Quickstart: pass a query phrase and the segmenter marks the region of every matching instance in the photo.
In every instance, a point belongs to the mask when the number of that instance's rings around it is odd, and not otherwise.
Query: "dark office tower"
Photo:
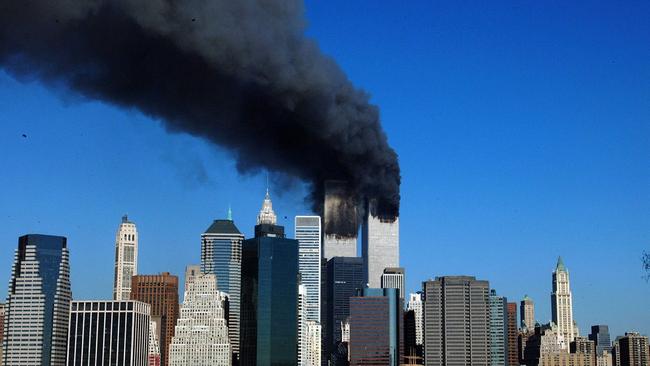
[[[239,353],[239,332],[240,312],[241,262],[242,244],[244,236],[235,225],[229,209],[228,220],[215,220],[201,237],[201,271],[205,274],[215,274],[217,279],[217,289],[228,294],[229,311],[228,316],[229,337],[232,345],[233,359],[237,361]]]
[[[607,325],[595,325],[591,327],[591,332],[588,336],[589,340],[593,340],[596,346],[596,351],[598,356],[602,356],[604,351],[610,352],[611,348],[611,341],[609,331]]]
[[[486,366],[490,364],[490,328],[489,283],[467,276],[445,276],[424,282],[423,286],[425,295],[424,303],[425,355],[425,364],[429,366],[461,366],[465,365],[480,366]]]
[[[148,362],[148,352],[150,309],[150,305],[139,301],[73,301],[71,307],[67,354],[67,366],[146,366]]]
[[[416,315],[415,310],[408,310],[404,312],[404,352],[403,356],[404,360],[404,364],[410,365],[415,364],[423,364],[422,353],[422,345],[417,343],[416,330],[417,329],[416,322]]]
[[[622,337],[618,337],[616,341],[616,346],[614,352],[614,365],[627,366],[645,366],[650,365],[650,352],[649,348],[648,337],[642,336],[638,333],[632,332],[628,332]]]
[[[298,240],[285,238],[283,226],[276,226],[276,217],[272,209],[268,191],[255,228],[255,238],[243,241],[242,251],[242,269],[240,339],[240,365],[245,366],[263,365],[292,366],[297,365],[298,343],[297,320],[298,290]]]
[[[71,295],[69,275],[69,256],[66,237],[33,234],[20,237],[14,259],[6,306],[3,361],[4,365],[23,365],[64,366],[66,361],[66,348]]]
[[[507,353],[506,360],[508,366],[519,366],[518,345],[517,313],[517,304],[508,302],[507,305]]]
[[[174,335],[176,322],[179,316],[179,311],[178,288],[179,284],[178,277],[167,272],[156,275],[137,275],[132,277],[132,282],[131,299],[145,302],[151,306],[151,317],[160,333],[158,335],[162,365],[168,366],[169,362],[168,355],[169,346]]]
[[[355,296],[358,289],[365,288],[363,268],[363,259],[359,257],[335,257],[327,261],[325,279],[326,277],[325,295],[326,307],[324,317],[325,322],[324,327],[324,336],[325,340],[323,344],[325,351],[326,358],[330,358],[331,353],[337,348],[337,343],[341,342],[341,325],[350,315],[350,297]]]
[[[394,288],[379,289],[375,288],[365,288],[356,296],[350,297],[350,332],[349,355],[351,366],[364,365],[375,365],[398,366],[402,364],[403,344],[403,302],[399,295],[399,290]]]

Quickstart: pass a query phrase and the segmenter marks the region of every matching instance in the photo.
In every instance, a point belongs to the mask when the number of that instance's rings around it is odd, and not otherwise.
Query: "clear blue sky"
[[[373,102],[379,105],[384,126],[400,158],[403,174],[401,221],[401,258],[410,291],[418,289],[422,280],[439,275],[466,274],[489,280],[499,293],[518,301],[527,293],[536,301],[537,319],[550,320],[551,273],[560,254],[571,272],[575,316],[583,334],[591,324],[606,323],[616,335],[630,329],[650,334],[650,284],[642,280],[641,253],[650,247],[650,2],[408,2],[393,2],[307,1],[308,35],[316,39],[324,51],[336,59],[354,82],[371,93]],[[237,224],[249,237],[264,194],[265,174],[239,177],[228,153],[187,135],[168,134],[159,123],[137,113],[49,91],[36,82],[20,83],[0,71],[0,284],[7,282],[18,236],[29,232],[67,235],[71,251],[74,298],[110,298],[112,289],[114,236],[122,214],[126,213],[137,223],[140,236],[140,273],[170,272],[181,275],[186,264],[199,262],[200,234],[214,218],[223,218],[230,203]],[[309,213],[300,187],[280,195],[272,191],[276,211],[291,233],[293,215]]]

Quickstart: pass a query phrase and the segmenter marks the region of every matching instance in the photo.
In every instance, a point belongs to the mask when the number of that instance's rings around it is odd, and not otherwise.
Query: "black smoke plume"
[[[254,171],[261,168],[299,178],[311,186],[310,202],[317,212],[322,212],[324,181],[330,179],[348,181],[356,203],[376,198],[381,214],[398,215],[400,173],[396,152],[389,146],[379,121],[379,113],[365,92],[354,87],[334,61],[321,53],[316,44],[304,35],[305,24],[303,4],[300,0],[68,0],[1,0],[0,5],[0,66],[19,80],[36,79],[52,87],[126,108],[133,108],[162,121],[170,131],[191,133],[233,151],[240,172]]]

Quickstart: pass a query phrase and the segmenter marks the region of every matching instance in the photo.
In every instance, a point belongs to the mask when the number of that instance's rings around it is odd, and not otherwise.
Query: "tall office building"
[[[295,216],[295,238],[299,243],[299,270],[301,277],[301,283],[305,288],[305,304],[306,320],[320,322],[321,271],[321,222],[319,216]]]
[[[66,237],[32,234],[19,237],[18,248],[15,253],[6,306],[3,361],[4,365],[41,365],[64,366],[66,361],[66,351],[70,304],[72,298],[69,274],[69,255]]]
[[[358,289],[362,289],[365,287],[363,271],[363,260],[359,257],[335,257],[326,262],[326,285],[325,292],[326,305],[324,311],[324,342],[323,347],[326,361],[338,348],[338,343],[342,342],[342,325],[350,315],[350,297],[355,296]]]
[[[308,296],[306,287],[303,284],[299,285],[298,306],[298,366],[320,366],[321,362],[321,324],[315,321],[309,320],[307,309],[307,300]]]
[[[232,346],[233,357],[236,361],[239,357],[241,290],[241,268],[242,244],[244,237],[232,220],[232,214],[229,209],[227,220],[215,220],[201,236],[201,271],[206,274],[216,274],[218,290],[227,293],[229,300],[229,310],[228,314],[229,336]]]
[[[415,319],[415,343],[418,345],[423,345],[423,324],[424,326],[423,317],[423,303],[422,298],[423,294],[421,291],[416,293],[411,293],[409,296],[409,300],[407,304],[407,310],[413,310]]]
[[[139,301],[102,301],[90,300],[88,301],[73,301],[71,305],[67,353],[67,366],[148,366],[150,305]]]
[[[628,332],[622,337],[618,337],[616,341],[616,346],[614,349],[614,365],[627,366],[645,366],[650,365],[650,352],[648,340],[648,337],[640,335],[639,333],[633,332]]]
[[[521,327],[531,332],[535,330],[535,316],[534,303],[532,299],[526,294],[520,304]]]
[[[201,267],[200,265],[188,265],[185,270],[184,287],[184,293],[188,291],[189,285],[195,281],[197,277],[198,277],[202,274]]]
[[[496,295],[496,290],[492,289],[489,296],[490,306],[490,364],[493,366],[502,366],[506,364],[507,344],[507,300],[505,297]]]
[[[362,229],[362,251],[364,262],[364,278],[369,287],[374,288],[381,287],[381,276],[385,268],[395,267],[399,267],[399,217],[384,217],[376,216],[376,205],[375,201],[371,201],[367,207],[367,212],[364,218]]]
[[[255,229],[255,238],[244,241],[242,247],[241,286],[240,345],[240,366],[259,365],[296,365],[298,345],[298,321],[297,317],[298,295],[298,241],[285,238],[284,227],[276,225],[276,216],[272,209],[270,197],[267,192]]]
[[[178,286],[178,277],[167,272],[156,275],[136,275],[132,277],[132,284],[131,299],[145,302],[151,306],[151,319],[156,322],[156,326],[159,331],[158,337],[161,356],[161,364],[164,366],[169,366],[169,346],[174,335],[175,326],[179,315]]]
[[[425,364],[429,366],[449,365],[460,366],[466,365],[479,366],[486,366],[490,364],[490,316],[489,285],[488,281],[477,280],[473,277],[465,276],[445,276],[424,282],[424,324]]]
[[[323,245],[322,256],[328,260],[334,257],[357,257],[357,252],[358,220],[357,203],[350,197],[353,197],[347,182],[331,180],[325,182],[324,186],[323,227]]]
[[[169,366],[218,365],[232,365],[231,345],[229,340],[225,305],[227,295],[217,290],[217,280],[215,274],[199,274],[188,285],[181,308],[180,314],[175,327],[175,333],[169,348]]]
[[[133,275],[137,275],[138,243],[138,233],[135,224],[128,220],[127,215],[123,215],[121,223],[116,234],[115,245],[115,262],[113,300],[126,300],[130,299],[131,285],[131,279]]]
[[[517,305],[514,301],[513,303],[507,302],[507,338],[506,361],[508,366],[519,366],[518,341],[517,316]]]
[[[563,334],[567,343],[572,342],[577,334],[573,317],[572,296],[570,288],[569,273],[565,266],[561,257],[559,257],[557,263],[556,268],[552,276],[552,285],[553,291],[551,296],[552,304],[552,320],[558,327],[560,333]]]
[[[588,336],[590,340],[594,341],[596,346],[596,351],[599,356],[602,356],[604,351],[611,351],[611,340],[609,332],[607,325],[595,325],[591,327],[591,332]]]
[[[405,273],[404,268],[400,267],[393,268],[389,267],[390,268],[385,268],[381,276],[380,284],[382,288],[395,288],[399,290],[399,295],[403,302],[405,295]]]
[[[403,302],[400,298],[397,289],[393,288],[376,289],[370,288],[365,288],[356,296],[350,298],[350,334],[349,357],[351,366],[362,365],[377,365],[398,366],[402,364],[403,346]]]

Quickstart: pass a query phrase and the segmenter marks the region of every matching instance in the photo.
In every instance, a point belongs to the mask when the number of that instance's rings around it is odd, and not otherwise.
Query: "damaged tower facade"
[[[346,181],[341,181],[329,180],[325,182],[325,189],[323,213],[324,214],[323,247],[322,254],[323,258],[328,259],[335,257],[357,257],[358,216],[357,205]]]
[[[371,288],[381,288],[381,279],[384,269],[391,267],[399,267],[399,218],[381,215],[377,214],[376,201],[372,200],[368,203],[364,217],[362,229],[362,248],[364,267],[364,279],[366,284]]]

